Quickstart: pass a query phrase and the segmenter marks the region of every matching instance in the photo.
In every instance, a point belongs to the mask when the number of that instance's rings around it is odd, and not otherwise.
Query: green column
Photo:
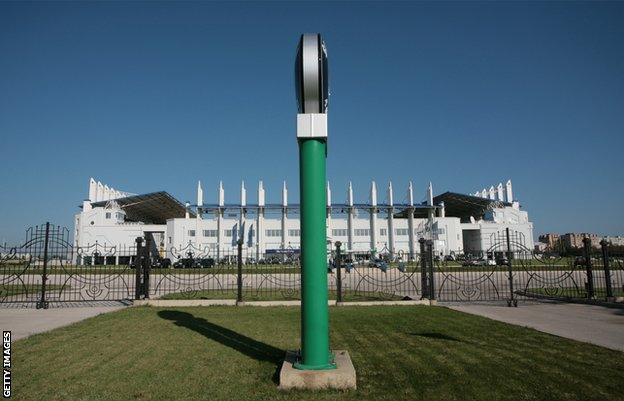
[[[334,369],[333,357],[330,353],[329,337],[328,296],[327,277],[326,232],[326,139],[299,139],[300,171],[301,251],[302,285],[301,344],[301,360],[293,366],[298,369],[313,370]]]

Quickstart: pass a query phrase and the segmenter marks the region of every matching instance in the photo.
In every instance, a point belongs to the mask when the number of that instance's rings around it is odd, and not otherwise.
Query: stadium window
[[[105,217],[106,219],[110,219],[111,218],[111,214],[112,213],[108,212],[105,214]]]
[[[194,237],[195,235],[195,230],[189,230],[188,233],[189,236]]]
[[[386,236],[387,234],[387,229],[381,228],[380,231],[380,235],[382,236]]]
[[[400,228],[396,229],[395,230],[395,234],[398,236],[404,236],[408,235],[408,229]]]
[[[300,229],[289,229],[288,232],[289,236],[295,237],[299,237],[300,235]]]
[[[332,229],[332,235],[335,236],[340,236],[345,237],[348,235],[347,230],[348,229]]]
[[[225,230],[225,236],[228,237],[232,237],[233,231],[234,230],[228,229],[230,230]]]
[[[282,230],[280,229],[267,229],[265,232],[266,236],[269,237],[281,237],[282,235]]]
[[[355,229],[355,236],[369,236],[370,234],[370,230],[368,229]]]
[[[218,230],[203,230],[203,236],[206,237],[217,237]]]

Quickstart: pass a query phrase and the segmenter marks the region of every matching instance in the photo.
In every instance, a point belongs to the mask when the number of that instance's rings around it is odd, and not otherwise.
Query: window
[[[355,229],[355,236],[369,236],[370,234],[370,230],[368,229]]]
[[[206,237],[217,237],[218,233],[218,230],[203,230],[203,236]]]
[[[347,237],[348,235],[348,230],[346,229],[332,229],[332,236],[338,236]]]
[[[111,214],[110,212],[106,212],[105,217],[106,219],[110,219],[111,218]]]
[[[195,230],[189,230],[188,233],[189,236],[191,237],[195,237]]]
[[[300,229],[289,229],[288,231],[288,235],[292,237],[299,237],[300,235]]]
[[[380,231],[380,235],[382,236],[386,236],[387,234],[387,229],[381,228]]]
[[[229,230],[227,229],[225,230],[224,230],[226,238],[227,237],[232,237],[233,231],[234,230],[229,229]]]
[[[172,242],[172,237],[168,237],[168,243],[171,244]]]
[[[282,230],[280,229],[267,229],[265,232],[267,237],[281,237],[282,235]]]
[[[409,231],[407,230],[409,229],[401,228],[397,228],[399,229],[395,229],[395,234],[398,236],[407,236]]]
[[[116,213],[116,218],[119,220],[124,220],[124,214],[122,213]]]

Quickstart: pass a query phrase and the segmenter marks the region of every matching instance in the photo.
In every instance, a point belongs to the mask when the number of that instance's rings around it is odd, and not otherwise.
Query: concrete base
[[[356,389],[356,373],[347,350],[335,350],[335,362],[338,368],[329,370],[298,370],[293,367],[293,363],[297,361],[297,352],[288,350],[280,372],[279,389],[283,390],[300,389],[339,389],[343,390],[350,389]]]

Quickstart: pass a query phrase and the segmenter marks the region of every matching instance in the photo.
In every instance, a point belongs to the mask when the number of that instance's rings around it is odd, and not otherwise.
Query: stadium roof
[[[165,191],[161,191],[140,195],[136,195],[114,199],[114,201],[126,212],[126,220],[146,223],[149,224],[165,224],[168,219],[184,217],[186,210],[185,206],[171,195]],[[104,207],[111,201],[102,201],[92,203],[92,207]],[[195,217],[194,213],[189,211],[190,216]]]
[[[445,206],[445,215],[448,217],[458,217],[463,220],[468,220],[471,216],[477,219],[482,218],[487,211],[497,207],[511,206],[511,203],[498,200],[494,200],[463,194],[451,192],[446,192],[433,198],[434,205],[438,205],[443,201]],[[415,217],[427,217],[422,215],[422,210],[415,209]],[[396,216],[398,217],[407,217],[407,211],[403,211]]]

